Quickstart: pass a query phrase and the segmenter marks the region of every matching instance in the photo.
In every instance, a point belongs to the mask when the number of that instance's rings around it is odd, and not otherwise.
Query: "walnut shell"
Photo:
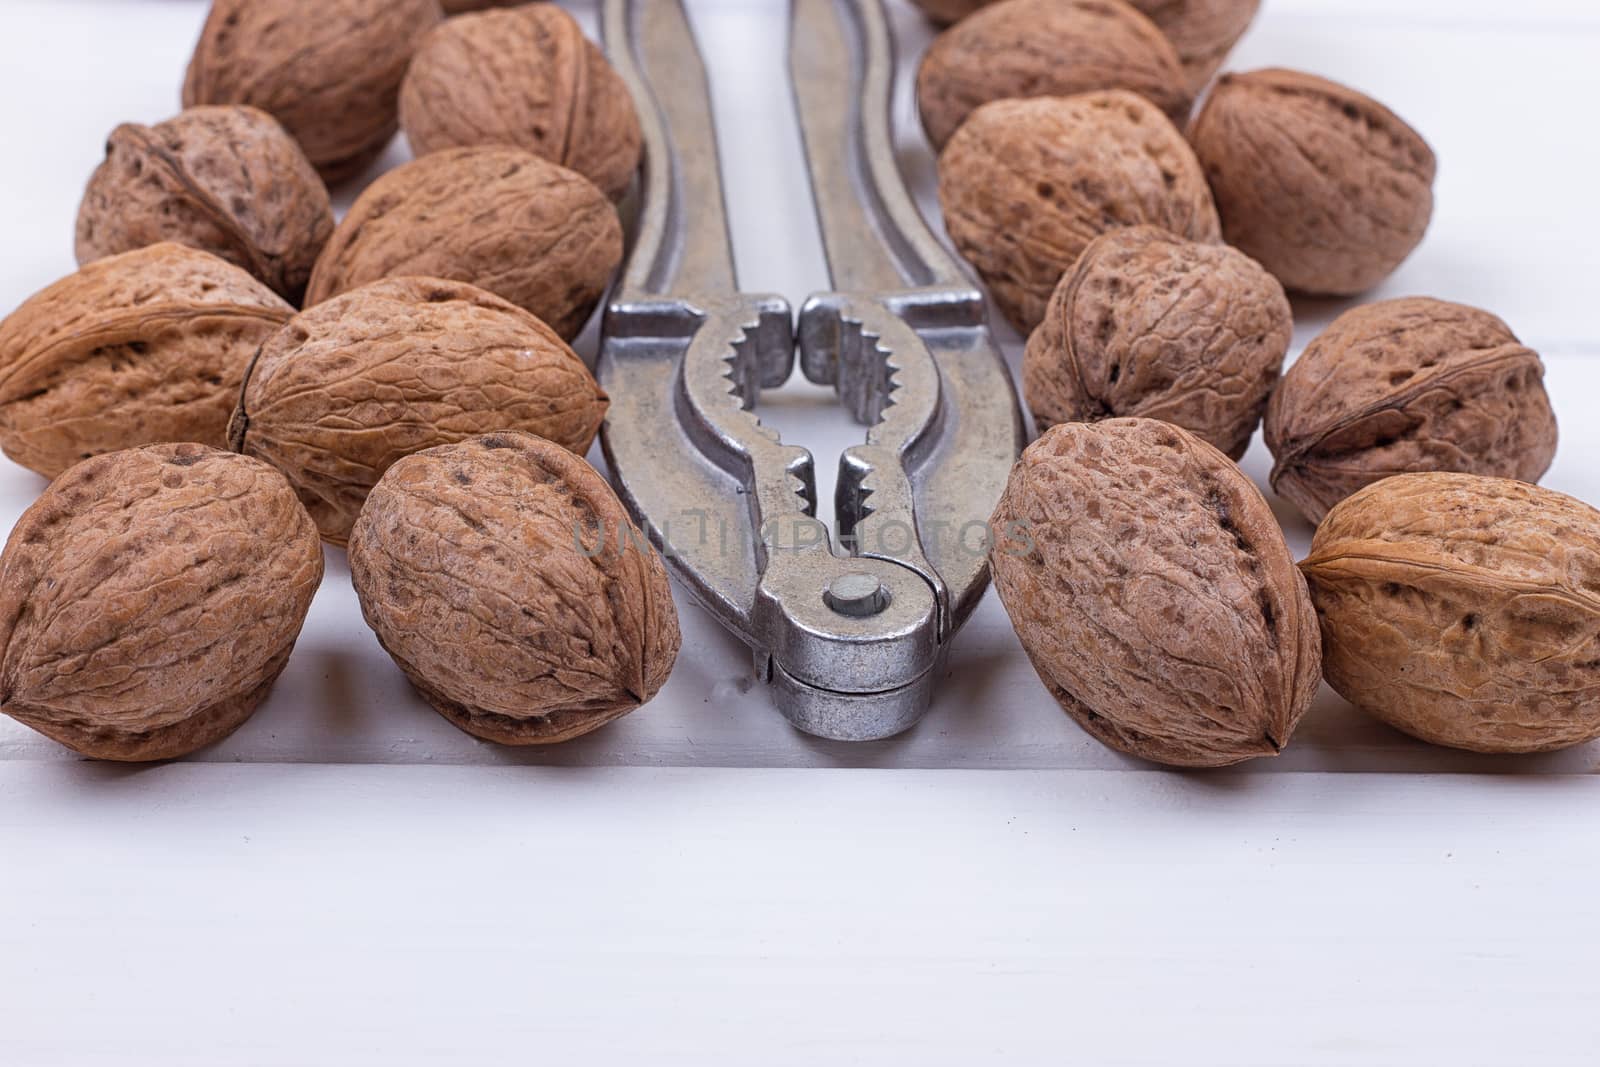
[[[1178,131],[1155,106],[1135,94],[1111,90],[1072,97],[997,101],[980,107],[957,132],[939,158],[939,192],[948,231],[957,248],[982,275],[1002,313],[1025,335],[1040,323],[1057,282],[1098,235],[1123,226],[1152,224],[1194,241],[1216,242],[1220,233],[1216,210],[1196,159]]]
[[[528,0],[442,0],[442,6],[445,13],[451,15],[499,7],[513,7],[523,5]]]
[[[577,335],[594,310],[622,259],[622,228],[613,205],[587,178],[519,149],[484,147],[444,150],[389,171],[364,191],[336,230],[317,263],[307,293],[308,306],[389,275],[429,276],[466,282],[488,290],[536,315],[567,341]]]
[[[410,59],[423,35],[443,17],[436,0],[214,0],[187,72],[183,93],[184,107],[211,104],[246,104],[273,114],[299,143],[324,179],[331,184],[357,175],[379,157],[398,129],[398,93]]]
[[[1543,362],[1497,317],[1472,307],[1413,297],[1358,307],[1339,317],[1292,365],[1274,394],[1266,418],[1266,441],[1276,460],[1270,478],[1272,486],[1315,523],[1335,504],[1369,483],[1403,472],[1454,471],[1537,481],[1549,467],[1557,447],[1558,427],[1543,385]]]
[[[1249,27],[1260,7],[1260,0],[1129,0],[1130,4],[1155,23],[1171,43],[1182,63],[1191,89],[1196,93],[1209,82],[1234,46]],[[994,4],[998,0],[914,0],[931,18],[942,23],[953,22],[983,7]]]
[[[1102,422],[1062,424],[1046,432],[1020,457],[994,515],[991,563],[996,587],[1032,663],[1056,700],[1086,731],[1112,748],[1150,760],[1181,766],[1221,766],[1281,751],[1321,682],[1319,636],[1307,589],[1267,503],[1251,481],[1221,453],[1183,429],[1150,419],[1113,419]]]
[[[291,318],[295,309],[249,274],[207,253],[167,242],[96,261],[34,295],[0,324],[0,447],[16,462],[51,478],[88,456],[157,442],[190,441],[221,447],[244,372],[259,345]]]
[[[447,148],[494,144],[520,147],[586,176],[614,201],[625,194],[641,159],[642,133],[627,86],[571,16],[552,3],[534,3],[511,10],[490,11],[447,20],[427,35],[413,60],[400,95],[401,125],[418,156]]]
[[[424,278],[394,278],[371,283],[303,312],[263,345],[248,374],[230,429],[230,447],[275,465],[297,491],[327,541],[343,545],[371,487],[393,463],[414,452],[493,431],[526,430],[582,455],[589,449],[609,403],[583,361],[539,319],[496,296],[462,283]]]
[[[1431,219],[1436,161],[1431,149],[1415,131],[1382,105],[1351,89],[1314,76],[1284,70],[1225,75],[1213,89],[1189,134],[1215,195],[1227,241],[1262,263],[1291,290],[1318,295],[1346,296],[1365,292],[1389,276],[1421,242]]]
[[[581,459],[549,441],[512,431],[433,448],[400,460],[378,481],[356,523],[348,547],[352,578],[368,623],[420,693],[448,720],[477,737],[512,745],[555,743],[585,734],[649,701],[669,677],[680,643],[680,632],[665,569],[603,478]]]
[[[191,443],[153,445],[92,458],[69,469],[23,514],[0,555],[0,710],[87,757],[132,761],[180,757],[226,737],[248,719],[286,664],[323,573],[323,558],[312,522],[281,476],[263,463]]]
[[[1006,0],[981,11],[939,36],[923,57],[917,76],[917,99],[925,131],[934,146],[943,146],[961,123],[981,104],[1005,98],[1069,95],[1103,89],[1122,89],[1139,93],[1180,124],[1187,119],[1194,100],[1176,52],[1154,24],[1121,0]]]
[[[1154,418],[1182,426],[1236,460],[1243,456],[1276,383],[1294,331],[1290,306],[1280,284],[1254,261],[1227,246],[1195,244],[1153,227],[1131,227],[1099,236],[1055,289],[1044,321],[1028,340],[1023,365],[1024,396],[1041,429],[1060,422],[1093,421],[1121,415]]]
[[[1315,534],[1309,558],[1302,563],[1323,628],[1326,679],[1348,701],[1424,741],[1481,752],[1508,753],[1548,751],[1600,738],[1600,512],[1563,494],[1508,479],[1438,472],[1401,475],[1375,483],[1333,507]]]
[[[106,145],[106,158],[89,181],[78,215],[76,251],[79,264],[169,240],[211,253],[246,270],[291,302],[301,299],[315,261],[335,226],[328,191],[298,145],[269,113],[245,106],[193,108],[151,127],[128,123],[115,128]]]

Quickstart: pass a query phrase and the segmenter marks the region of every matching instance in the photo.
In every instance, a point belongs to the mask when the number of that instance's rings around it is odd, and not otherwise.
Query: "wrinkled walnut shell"
[[[923,57],[917,76],[917,99],[925,132],[936,147],[943,146],[971,112],[984,103],[1007,98],[1073,95],[1097,90],[1124,89],[1147,98],[1178,124],[1187,120],[1193,99],[1177,54],[1155,25],[1121,0],[1006,0],[976,14],[939,36]]]
[[[417,156],[448,148],[498,144],[522,148],[586,176],[614,201],[625,195],[641,157],[642,135],[629,91],[598,48],[584,36],[576,20],[552,3],[536,3],[510,10],[491,11],[448,20],[427,35],[414,58],[400,95],[401,126]]]
[[[448,720],[474,736],[510,745],[555,743],[585,734],[633,710],[653,697],[670,675],[681,639],[665,569],[603,478],[577,456],[541,438],[511,431],[429,449],[396,462],[371,492],[349,540],[350,571],[368,623],[419,692]]]
[[[442,0],[442,6],[445,13],[451,15],[482,10],[499,7],[513,7],[523,5],[528,0]]]
[[[1315,533],[1310,556],[1301,564],[1322,622],[1326,679],[1345,699],[1403,731],[1431,743],[1489,753],[1539,753],[1600,738],[1600,512],[1569,496],[1516,481],[1453,473],[1403,474],[1371,485],[1333,508]]]
[[[1543,385],[1543,366],[1538,354],[1522,345],[1502,320],[1482,310],[1432,299],[1410,298],[1358,307],[1339,317],[1292,365],[1274,395],[1266,417],[1266,442],[1276,458],[1270,484],[1315,524],[1335,503],[1374,481],[1404,472],[1453,471],[1536,481],[1547,471],[1557,449],[1557,424]]]
[[[1320,640],[1309,596],[1272,512],[1252,482],[1220,452],[1178,427],[1149,419],[1115,419],[1097,423],[1064,424],[1049,430],[1023,453],[994,515],[991,561],[996,587],[1031,661],[1056,700],[1086,731],[1112,748],[1149,760],[1181,766],[1221,766],[1281,751],[1320,685]]]
[[[263,463],[196,444],[152,445],[89,459],[61,475],[21,517],[0,558],[0,710],[85,756],[135,762],[179,757],[222,739],[248,719],[286,663],[323,574],[323,556],[311,521],[281,476]]]
[[[1219,240],[1218,218],[1199,165],[1180,134],[1156,107],[1135,94],[1114,90],[1071,97],[997,101],[979,108],[958,131],[939,158],[939,191],[947,228],[955,245],[985,280],[1000,310],[1024,335],[1040,323],[1057,282],[1098,235],[1120,227],[1149,223],[1196,242]]]
[[[257,348],[294,314],[293,308],[251,275],[208,254],[168,242],[96,261],[39,292],[0,324],[0,447],[16,462],[51,478],[88,456],[157,442],[190,441],[221,447],[244,373]]]
[[[1236,460],[1243,456],[1277,380],[1294,331],[1290,306],[1280,284],[1260,266],[1228,246],[1195,244],[1153,227],[1131,227],[1098,237],[1056,288],[1044,321],[1027,342],[1023,368],[1024,394],[1040,430],[1058,423],[1130,416],[1159,419],[1183,427]]]
[[[335,226],[328,191],[296,142],[271,115],[251,107],[195,107],[152,127],[127,123],[114,129],[106,145],[106,158],[89,181],[78,215],[76,251],[79,264],[169,240],[210,253],[246,270],[292,303],[300,301],[317,257]]]
[[[1388,277],[1420,243],[1431,219],[1436,161],[1431,149],[1415,131],[1385,107],[1354,90],[1314,76],[1284,69],[1224,76],[1213,90],[1189,134],[1213,190],[1227,241],[1262,263],[1289,289],[1310,294],[1344,296],[1362,293]]]
[[[189,66],[183,90],[183,106],[241,104],[257,107],[274,115],[298,142],[326,182],[335,183],[358,174],[379,157],[398,129],[398,93],[408,65],[420,39],[443,17],[437,0],[214,0]]]
[[[589,449],[607,408],[607,399],[580,358],[540,320],[506,301],[464,283],[422,278],[395,278],[372,283],[304,311],[264,344],[249,371],[229,432],[233,449],[265,460],[284,473],[312,515],[324,539],[343,545],[372,485],[400,458],[427,448],[498,430],[525,430],[582,455]]]
[[[1132,6],[1151,19],[1171,42],[1183,64],[1191,89],[1197,93],[1213,77],[1231,50],[1249,27],[1260,7],[1260,0],[1129,0]],[[913,0],[935,21],[947,23],[953,22],[998,0]]]
[[[590,182],[578,174],[522,150],[506,148],[464,148],[436,152],[387,173],[362,193],[330,239],[314,270],[307,295],[308,306],[382,278],[397,275],[436,277],[466,282],[488,290],[536,315],[567,341],[577,335],[594,310],[622,259],[622,229],[614,205]]]

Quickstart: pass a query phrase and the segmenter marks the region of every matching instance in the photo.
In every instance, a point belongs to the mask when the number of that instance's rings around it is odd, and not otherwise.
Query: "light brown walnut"
[[[398,93],[408,65],[424,34],[443,18],[436,0],[213,0],[183,86],[183,106],[238,104],[254,106],[275,116],[300,144],[325,181],[333,184],[356,176],[379,157],[398,129]]]
[[[491,292],[533,313],[568,341],[582,330],[623,258],[623,235],[616,209],[598,188],[580,175],[520,149],[485,147],[442,150],[390,171],[362,193],[338,227],[316,265],[307,293],[308,307],[383,277],[426,276],[466,282]]]
[[[1150,224],[1196,242],[1216,242],[1221,234],[1215,207],[1196,159],[1178,131],[1156,107],[1135,94],[1113,90],[1068,97],[997,101],[980,107],[958,131],[939,158],[939,192],[948,231],[958,250],[978,270],[1003,314],[1025,335],[1039,324],[1056,285],[1096,237],[1120,227]]]
[[[1334,504],[1368,484],[1401,472],[1454,471],[1537,481],[1549,467],[1557,447],[1558,426],[1543,384],[1543,362],[1496,316],[1471,307],[1425,298],[1408,298],[1359,307],[1340,316],[1291,366],[1274,394],[1266,418],[1266,440],[1276,459],[1270,483],[1312,522],[1319,522]]]
[[[680,632],[665,569],[603,478],[581,459],[550,441],[511,431],[419,452],[394,464],[371,492],[351,535],[349,553],[352,578],[368,623],[420,693],[448,720],[472,735],[510,745],[553,744],[590,732],[649,701],[667,680],[680,646]]]
[[[1191,89],[1196,93],[1210,81],[1235,45],[1249,27],[1260,8],[1260,0],[1129,0],[1130,4],[1155,23],[1171,42],[1182,62]],[[914,0],[935,22],[946,23],[954,22],[984,7],[994,5],[999,0]]]
[[[1036,672],[1062,707],[1091,735],[1116,750],[1171,765],[1213,767],[1281,752],[1320,684],[1320,640],[1309,594],[1270,509],[1250,479],[1218,451],[1183,429],[1155,420],[1133,418],[1058,425],[1023,452],[994,515],[991,563],[996,587]]]
[[[1121,0],[1006,0],[973,15],[939,36],[923,57],[917,76],[917,100],[925,131],[934,145],[941,148],[972,111],[986,102],[1007,98],[1072,95],[1096,90],[1123,89],[1143,95],[1179,124],[1187,120],[1193,100],[1177,54],[1155,25]]]
[[[1237,461],[1244,454],[1277,380],[1294,331],[1290,306],[1280,284],[1255,262],[1228,246],[1195,244],[1153,227],[1129,227],[1098,237],[1056,288],[1044,321],[1029,338],[1022,369],[1026,400],[1041,430],[1057,423],[1132,416],[1160,419],[1186,428]]]
[[[167,242],[93,262],[33,296],[0,324],[0,447],[16,462],[51,478],[88,456],[152,443],[192,441],[221,448],[226,445],[226,428],[246,369],[259,346],[293,316],[295,309],[248,273],[207,253]]]
[[[1212,91],[1189,134],[1213,190],[1227,241],[1262,263],[1290,290],[1317,295],[1348,296],[1366,291],[1391,275],[1422,241],[1431,219],[1436,161],[1426,141],[1390,110],[1350,88],[1308,74],[1276,69],[1224,76]]]
[[[98,456],[69,469],[23,514],[0,556],[0,710],[83,755],[132,762],[176,758],[222,739],[250,718],[287,662],[323,573],[323,557],[313,524],[281,475],[259,461],[194,444],[163,444]]]
[[[1521,753],[1553,750],[1600,738],[1600,512],[1576,499],[1522,482],[1467,474],[1434,472],[1402,475],[1377,482],[1336,505],[1317,529],[1309,557],[1302,563],[1322,625],[1327,680],[1346,700],[1425,742],[1488,753]]]
[[[629,91],[600,50],[584,36],[576,20],[552,3],[534,3],[508,10],[496,10],[449,19],[429,33],[414,57],[400,96],[401,124],[414,152],[421,155],[447,148],[497,144],[519,147],[586,176],[614,201],[626,194],[641,157],[642,134]]]
[[[582,361],[549,327],[523,309],[464,283],[409,277],[382,280],[341,295],[300,314],[263,345],[248,374],[230,429],[230,446],[275,465],[298,492],[326,540],[343,545],[372,485],[399,459],[424,449],[499,430],[525,430],[581,455],[588,450],[607,409],[607,399]]]
[[[80,264],[168,240],[207,252],[243,268],[291,302],[300,301],[316,259],[334,228],[334,218],[328,191],[298,145],[271,115],[248,106],[196,107],[151,127],[128,123],[115,128],[107,142],[106,159],[92,175],[81,204],[77,224],[76,254]]]

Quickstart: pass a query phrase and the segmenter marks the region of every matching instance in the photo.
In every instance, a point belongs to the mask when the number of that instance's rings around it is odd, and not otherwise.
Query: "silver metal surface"
[[[791,68],[816,203],[835,291],[810,298],[795,336],[791,307],[781,297],[741,294],[737,289],[705,70],[680,0],[606,0],[604,26],[611,58],[635,97],[644,131],[646,161],[639,218],[624,276],[607,309],[597,374],[613,401],[601,440],[620,494],[689,590],[754,649],[757,668],[791,723],[819,736],[860,741],[905,730],[924,711],[949,641],[986,587],[985,524],[1023,440],[1014,387],[986,329],[983,299],[924,225],[899,176],[888,126],[894,55],[879,0],[794,0]],[[865,441],[842,454],[836,499],[840,545],[818,519],[812,455],[785,443],[753,414],[761,389],[778,387],[793,373],[797,343],[805,377],[836,388],[841,401],[868,430]]]

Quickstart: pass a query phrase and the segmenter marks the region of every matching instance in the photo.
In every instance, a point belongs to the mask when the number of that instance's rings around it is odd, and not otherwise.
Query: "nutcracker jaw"
[[[703,64],[679,0],[606,0],[605,30],[613,61],[635,96],[645,134],[645,178],[636,241],[606,314],[598,374],[613,402],[601,440],[619,493],[691,593],[754,649],[758,676],[772,685],[780,709],[798,728],[823,737],[860,741],[890,736],[912,726],[925,710],[950,641],[987,586],[986,523],[1023,441],[1014,385],[987,331],[983,299],[923,224],[896,170],[887,129],[894,61],[879,0],[794,0],[791,69],[818,212],[836,292],[813,296],[801,310],[797,334],[790,306],[781,298],[737,291]],[[869,433],[841,456],[836,503],[839,545],[817,519],[813,458],[807,450],[786,444],[753,414],[761,389],[782,385],[792,374],[797,351],[806,378],[830,386]]]

